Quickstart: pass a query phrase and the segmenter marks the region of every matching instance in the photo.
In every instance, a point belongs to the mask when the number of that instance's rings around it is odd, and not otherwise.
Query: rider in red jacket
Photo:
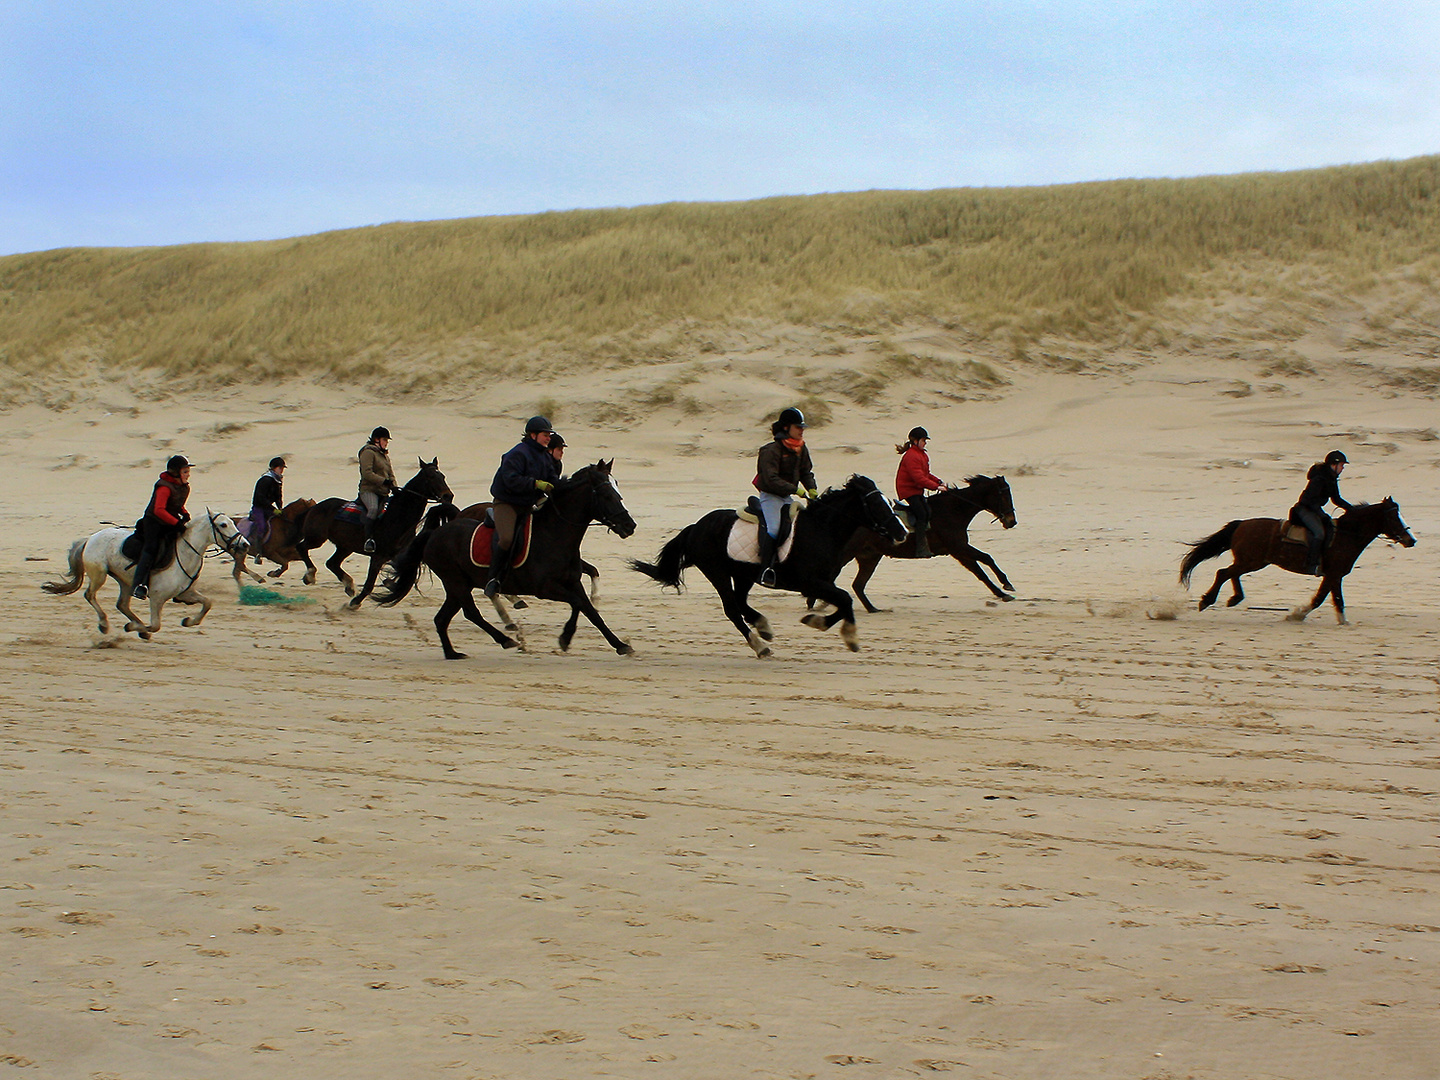
[[[185,505],[190,491],[189,482],[191,464],[185,456],[176,454],[169,459],[165,470],[156,482],[151,499],[138,525],[142,536],[142,550],[135,569],[131,591],[133,598],[142,600],[148,598],[148,583],[152,567],[166,537],[183,530],[190,517]]]
[[[928,455],[925,448],[930,436],[924,427],[915,427],[909,432],[908,443],[897,445],[896,449],[902,456],[896,476],[896,494],[910,509],[916,542],[916,558],[928,558],[932,555],[928,543],[928,529],[931,514],[925,496],[926,491],[943,491],[948,485],[930,472]]]

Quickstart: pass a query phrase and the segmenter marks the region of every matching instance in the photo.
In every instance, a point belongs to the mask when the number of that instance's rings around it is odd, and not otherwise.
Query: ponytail
[[[895,444],[895,452],[902,455],[909,449],[911,444],[907,442],[902,444]]]

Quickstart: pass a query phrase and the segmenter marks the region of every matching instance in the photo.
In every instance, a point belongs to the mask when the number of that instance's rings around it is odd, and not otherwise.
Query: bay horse
[[[142,622],[132,609],[130,592],[136,562],[121,551],[123,544],[135,530],[113,526],[72,542],[68,555],[69,576],[64,580],[43,583],[42,590],[53,595],[70,595],[88,581],[84,597],[98,615],[98,631],[107,635],[111,622],[95,597],[108,578],[114,578],[122,588],[115,608],[126,617],[125,632],[133,631],[147,641],[161,626],[161,609],[169,600],[202,605],[200,614],[183,618],[182,626],[199,626],[213,603],[195,588],[208,548],[216,545],[240,559],[249,545],[229,516],[207,510],[205,515],[194,515],[177,538],[174,558],[169,565],[152,573],[148,587],[149,619]]]
[[[1013,592],[1014,587],[992,557],[968,543],[968,528],[973,518],[983,511],[991,513],[1007,531],[1017,524],[1010,488],[1004,476],[975,475],[966,478],[965,488],[950,488],[928,499],[932,516],[927,533],[930,550],[936,556],[949,554],[967,568],[1000,600],[1009,601],[1014,598],[1000,588]],[[862,529],[857,531],[841,552],[842,565],[853,559],[857,561],[857,573],[851,587],[868,613],[880,612],[863,590],[883,558],[915,559],[916,537],[912,534],[896,544],[870,529]],[[982,568],[982,564],[993,570],[999,579],[1000,586],[993,583]]]
[[[830,604],[835,610],[827,616],[814,611],[801,619],[804,625],[823,631],[840,622],[842,639],[851,651],[858,651],[852,596],[833,582],[843,565],[842,553],[857,531],[865,527],[897,543],[906,536],[906,529],[873,479],[853,474],[842,487],[829,489],[795,518],[791,551],[777,567],[777,588]],[[670,588],[682,589],[684,568],[697,566],[717,591],[725,613],[760,659],[770,656],[773,633],[767,618],[748,604],[748,596],[763,571],[759,562],[736,561],[727,553],[728,540],[739,514],[730,508],[712,511],[665,543],[653,564],[633,559],[631,568]]]
[[[414,537],[429,501],[451,504],[453,494],[439,468],[437,458],[428,463],[419,458],[420,471],[391,496],[373,530],[376,551],[371,555],[366,581],[357,595],[353,579],[343,569],[343,560],[364,548],[365,532],[363,524],[337,520],[336,511],[349,500],[333,498],[316,503],[304,516],[299,535],[294,544],[297,554],[307,565],[304,584],[314,584],[316,571],[308,556],[309,550],[328,542],[334,545],[335,551],[325,564],[343,585],[353,610],[373,591],[382,566]]]
[[[487,501],[472,504],[460,510],[456,517],[481,521],[485,520],[493,504]],[[592,602],[598,600],[599,592],[598,583],[599,571],[594,565],[582,559],[581,564],[581,572],[590,578],[589,596]],[[526,601],[511,594],[504,594],[516,609],[527,607]]]
[[[267,558],[277,564],[277,568],[268,572],[268,578],[281,577],[292,561],[303,561],[311,575],[316,571],[307,552],[302,552],[295,546],[306,513],[317,504],[314,499],[297,499],[285,505],[269,522],[269,529],[262,542],[247,536],[251,550],[240,554],[235,560],[232,574],[238,587],[242,584],[241,575],[245,574],[258,583],[263,583],[264,578],[247,567],[248,556],[253,553],[256,564]]]
[[[1221,586],[1228,578],[1234,591],[1226,606],[1234,607],[1244,599],[1240,576],[1270,565],[1304,575],[1308,552],[1306,543],[1281,542],[1286,522],[1272,518],[1234,519],[1211,536],[1188,545],[1192,549],[1181,562],[1179,581],[1188,588],[1192,572],[1202,562],[1231,551],[1232,564],[1219,570],[1211,587],[1200,599],[1198,609],[1202,611],[1216,602]],[[1388,497],[1379,504],[1355,504],[1335,522],[1334,541],[1323,551],[1321,584],[1309,604],[1293,609],[1286,619],[1299,623],[1330,594],[1339,624],[1346,624],[1341,583],[1365,548],[1381,534],[1408,549],[1417,543],[1402,519],[1395,499]]]
[[[626,539],[636,528],[612,476],[613,459],[582,467],[569,478],[557,482],[545,505],[530,516],[531,534],[528,555],[522,565],[510,567],[501,584],[502,592],[568,603],[572,610],[558,640],[562,651],[568,651],[582,612],[618,654],[627,656],[635,651],[608,628],[581,584],[580,545],[590,524],[597,521]],[[412,591],[422,563],[441,579],[446,598],[433,618],[446,660],[464,659],[467,655],[454,649],[447,628],[458,611],[507,650],[523,644],[483,619],[472,594],[489,580],[489,566],[477,566],[471,557],[471,542],[481,521],[462,517],[442,524],[432,510],[425,528],[393,562],[392,572],[376,602],[392,607]],[[492,602],[508,630],[519,635],[519,630],[496,596]]]

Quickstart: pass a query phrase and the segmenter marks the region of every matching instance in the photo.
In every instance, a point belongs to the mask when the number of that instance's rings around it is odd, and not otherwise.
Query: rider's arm
[[[151,511],[153,515],[167,525],[176,525],[180,523],[181,519],[169,511],[168,505],[169,490],[163,487],[157,487],[154,493]]]

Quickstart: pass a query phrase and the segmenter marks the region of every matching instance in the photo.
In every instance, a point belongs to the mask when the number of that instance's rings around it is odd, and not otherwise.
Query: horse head
[[[1398,505],[1392,497],[1387,496],[1380,505],[1384,513],[1382,521],[1382,533],[1389,539],[1398,543],[1403,547],[1408,548],[1415,546],[1416,541],[1401,517]]]
[[[438,469],[438,456],[429,462],[417,458],[421,470],[405,485],[406,489],[422,495],[428,500],[447,504],[453,502],[453,492],[448,486],[445,475]]]
[[[213,542],[237,559],[249,549],[251,545],[241,533],[232,519],[223,513],[215,513],[207,508],[207,516],[212,534]]]
[[[1016,526],[1017,522],[1010,488],[1005,477],[981,475],[966,477],[967,490],[965,494],[972,503],[991,513],[1007,530]]]
[[[895,543],[902,541],[908,534],[906,527],[895,512],[891,504],[871,478],[854,473],[838,492],[828,492],[820,499],[822,503],[834,494],[844,493],[858,498],[865,518],[865,526]]]
[[[614,458],[607,462],[602,459],[577,471],[565,487],[585,485],[589,501],[589,518],[604,525],[623,539],[633,534],[637,525],[625,506],[612,472]]]

